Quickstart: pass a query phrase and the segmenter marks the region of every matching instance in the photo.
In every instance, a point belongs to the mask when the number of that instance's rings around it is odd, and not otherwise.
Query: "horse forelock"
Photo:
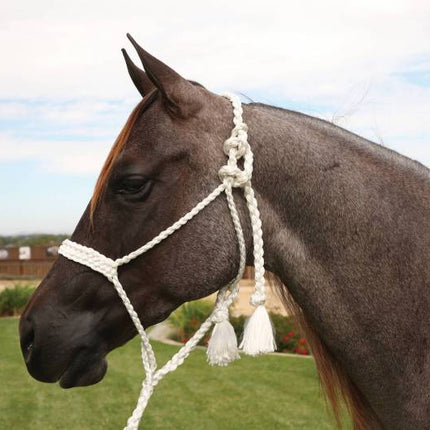
[[[127,119],[125,124],[116,139],[107,157],[101,170],[97,180],[90,203],[90,219],[93,220],[93,215],[103,193],[114,163],[117,158],[124,148],[133,127],[137,119],[150,107],[157,97],[158,91],[154,87],[154,90],[144,97],[133,110]]]
[[[137,105],[130,114],[115,141],[109,153],[99,174],[90,203],[90,218],[92,223],[95,210],[99,202],[104,190],[115,161],[124,148],[133,127],[137,119],[150,107],[157,97],[159,90],[154,87],[153,91],[147,94]],[[189,82],[195,86],[205,88],[204,86],[197,82],[190,80]]]

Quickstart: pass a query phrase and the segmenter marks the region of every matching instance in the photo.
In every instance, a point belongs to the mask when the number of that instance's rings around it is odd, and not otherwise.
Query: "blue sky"
[[[131,32],[143,46],[185,76],[199,81],[215,92],[229,90],[246,94],[255,100],[305,112],[334,122],[430,166],[430,5],[429,1],[369,0],[346,2],[338,0],[298,2],[288,1],[227,1],[209,2],[161,0],[149,8],[140,1],[127,1],[127,7],[115,1],[72,2],[45,0],[30,2],[23,8],[21,2],[5,0],[0,18],[0,38],[3,42],[0,87],[0,234],[39,232],[71,232],[88,202],[98,172],[116,135],[139,97],[128,77],[120,51],[123,46],[136,58],[125,37],[126,32]]]

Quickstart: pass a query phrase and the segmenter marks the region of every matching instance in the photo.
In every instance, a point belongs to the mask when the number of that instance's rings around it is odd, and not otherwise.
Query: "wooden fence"
[[[50,259],[46,259],[17,260],[0,260],[0,277],[5,278],[43,278],[48,272],[52,266],[55,258]]]

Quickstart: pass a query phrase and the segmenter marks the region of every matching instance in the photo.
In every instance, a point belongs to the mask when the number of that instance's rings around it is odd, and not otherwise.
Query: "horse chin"
[[[81,354],[74,359],[64,372],[59,379],[59,383],[61,387],[66,389],[75,387],[79,387],[93,385],[101,381],[105,375],[107,370],[107,362],[105,358],[95,359],[88,359],[85,354]]]

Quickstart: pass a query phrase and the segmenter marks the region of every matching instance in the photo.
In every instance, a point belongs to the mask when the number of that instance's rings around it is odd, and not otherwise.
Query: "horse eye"
[[[139,176],[129,176],[123,178],[117,182],[114,187],[116,194],[124,195],[125,197],[140,201],[146,199],[149,195],[152,189],[153,181],[149,179]]]

